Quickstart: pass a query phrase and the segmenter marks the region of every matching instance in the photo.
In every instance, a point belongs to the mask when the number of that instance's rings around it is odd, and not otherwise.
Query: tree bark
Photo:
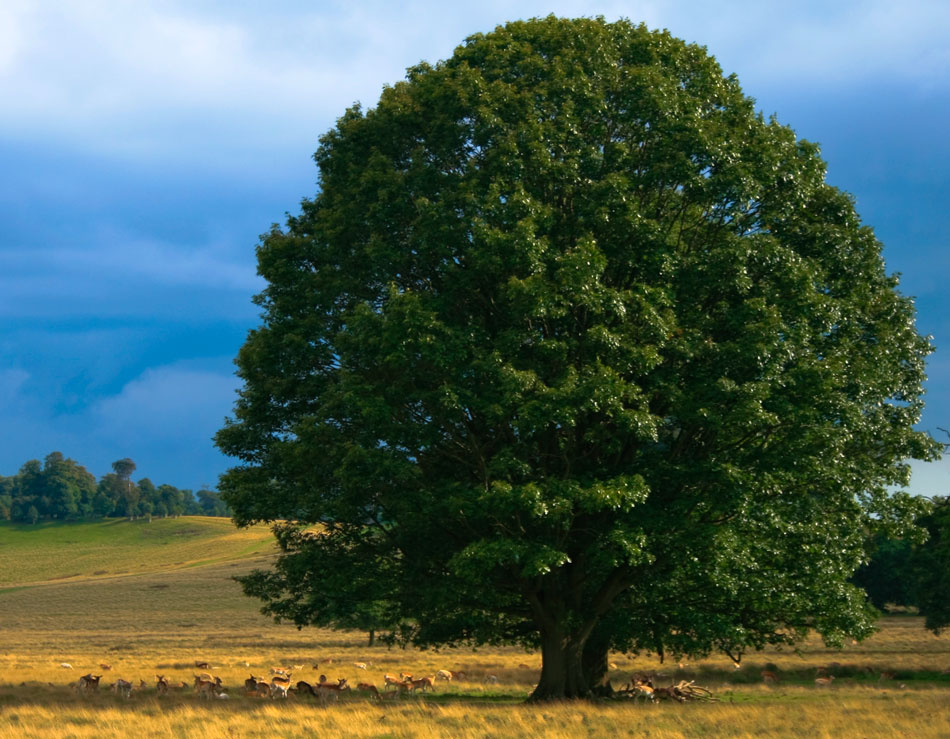
[[[375,629],[370,629],[368,633],[368,646],[370,647],[374,646],[375,640]]]
[[[571,699],[586,699],[592,696],[583,667],[584,642],[586,638],[556,630],[552,632],[542,632],[542,670],[539,683],[528,700],[532,702]]]
[[[587,641],[582,652],[582,667],[588,687],[594,695],[607,697],[613,694],[613,690],[609,677],[609,663],[608,658],[609,644],[602,639],[598,639],[596,632]]]

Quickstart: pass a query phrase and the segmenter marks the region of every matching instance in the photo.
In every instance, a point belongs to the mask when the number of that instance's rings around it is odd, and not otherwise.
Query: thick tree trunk
[[[566,634],[560,631],[552,633],[542,633],[542,670],[539,682],[529,699],[531,701],[542,701],[589,698],[592,694],[586,679],[583,666],[584,640],[574,635]]]
[[[370,629],[368,633],[368,646],[370,647],[374,646],[375,640],[375,629]]]
[[[586,642],[582,655],[582,667],[588,687],[595,696],[609,696],[614,693],[609,678],[608,644],[594,634]]]

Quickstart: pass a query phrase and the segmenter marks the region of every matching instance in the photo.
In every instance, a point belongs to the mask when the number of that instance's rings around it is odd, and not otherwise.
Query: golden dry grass
[[[689,679],[712,688],[719,703],[646,705],[623,702],[523,705],[539,674],[540,656],[517,649],[419,651],[368,647],[363,634],[277,625],[257,612],[258,604],[245,598],[230,577],[267,561],[252,549],[228,562],[115,577],[94,576],[65,582],[53,575],[46,585],[0,590],[0,738],[107,736],[258,737],[339,736],[370,737],[604,736],[699,737],[865,736],[950,736],[950,674],[950,638],[930,635],[917,617],[893,616],[882,619],[880,632],[867,642],[832,651],[813,639],[799,653],[770,651],[749,656],[738,672],[724,656],[679,666],[645,657],[612,655],[614,685],[623,685],[634,672],[658,671],[660,682]],[[240,689],[247,675],[264,676],[275,666],[294,668],[294,678],[315,682],[319,674],[382,686],[384,673],[432,675],[439,669],[467,670],[467,681],[437,685],[436,693],[377,706],[356,696],[328,708],[301,697],[279,702],[242,696]],[[201,701],[188,689],[159,698],[154,687],[156,674],[191,683],[197,660],[209,661],[228,689],[229,700]],[[89,672],[103,675],[103,685],[120,678],[148,684],[126,701],[105,690],[84,699],[72,686],[81,674]],[[838,678],[830,689],[817,688],[813,682],[820,666]],[[764,686],[758,672],[766,668],[778,670],[782,683]],[[128,550],[123,556],[132,570],[142,564]],[[0,571],[13,566],[0,546]],[[880,671],[894,672],[894,678],[880,679]]]

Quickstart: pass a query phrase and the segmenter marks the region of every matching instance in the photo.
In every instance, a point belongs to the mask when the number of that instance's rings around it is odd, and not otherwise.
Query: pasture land
[[[0,569],[9,584],[0,591],[0,737],[208,737],[353,736],[357,737],[622,736],[839,737],[950,736],[950,637],[930,635],[917,617],[888,616],[873,639],[838,651],[811,640],[799,653],[772,651],[749,655],[739,671],[723,656],[686,664],[618,654],[612,657],[615,687],[624,684],[634,672],[659,672],[659,682],[687,679],[712,688],[719,702],[651,705],[622,701],[594,704],[522,705],[539,674],[540,656],[513,648],[419,651],[368,647],[363,633],[295,628],[260,616],[257,603],[245,598],[230,577],[266,563],[272,549],[266,529],[236,532],[221,520],[186,518],[166,521],[48,526],[40,532],[33,559],[28,535],[0,527]],[[383,686],[383,674],[433,675],[439,669],[466,670],[465,681],[436,684],[435,693],[376,704],[355,696],[327,708],[300,696],[282,702],[243,696],[241,688],[249,674],[267,678],[272,667],[292,667],[295,678],[315,682],[319,674]],[[189,687],[158,697],[155,675],[190,684],[197,672],[195,661],[208,661],[228,690],[228,700],[200,701]],[[83,698],[73,687],[80,674],[103,674],[100,693]],[[126,700],[105,689],[116,678],[147,683]],[[837,678],[829,689],[813,684],[819,667]],[[765,686],[759,674],[764,669],[776,670],[782,682]],[[63,547],[56,558],[43,551],[48,544]],[[101,551],[84,553],[82,541]]]

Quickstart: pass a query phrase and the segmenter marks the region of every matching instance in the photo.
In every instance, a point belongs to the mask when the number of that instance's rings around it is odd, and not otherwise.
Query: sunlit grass
[[[238,530],[229,519],[191,516],[178,518],[129,521],[113,519],[93,522],[68,523],[44,522],[35,525],[0,522],[0,561],[16,564],[0,568],[0,587],[56,581],[69,582],[153,573],[271,554],[274,550],[273,539],[267,526],[259,526]]]
[[[726,657],[662,664],[650,656],[611,655],[613,683],[619,688],[636,672],[655,672],[660,684],[686,679],[711,688],[718,703],[644,705],[627,701],[524,705],[540,673],[540,655],[515,648],[484,649],[406,650],[366,645],[366,634],[279,626],[258,613],[258,604],[244,597],[231,576],[265,563],[251,542],[242,558],[206,566],[148,570],[154,552],[148,548],[124,547],[124,567],[144,574],[62,580],[53,565],[44,565],[49,584],[0,591],[0,737],[185,736],[189,737],[338,736],[370,737],[603,736],[794,736],[837,737],[950,736],[950,658],[950,637],[929,634],[918,617],[892,616],[882,619],[880,632],[866,642],[835,651],[812,639],[798,651],[772,651],[748,655],[738,671]],[[267,678],[271,667],[292,667],[295,679],[315,682],[320,674],[383,686],[383,674],[433,675],[439,669],[466,670],[467,681],[437,684],[435,693],[377,705],[354,695],[337,706],[324,707],[300,696],[281,702],[242,696],[243,680],[251,674]],[[191,684],[198,660],[209,662],[227,687],[228,700],[200,701],[189,687],[159,698],[155,689],[155,674]],[[97,695],[81,697],[72,685],[85,672],[104,675]],[[105,687],[119,677],[144,685],[128,700],[115,696]],[[17,568],[4,539],[0,551],[0,572]],[[813,682],[819,671],[837,676],[832,688],[818,688]],[[767,667],[783,678],[777,686],[764,685],[759,672]],[[213,526],[194,536],[207,543],[225,532]],[[57,566],[68,571],[74,563],[66,558]]]

